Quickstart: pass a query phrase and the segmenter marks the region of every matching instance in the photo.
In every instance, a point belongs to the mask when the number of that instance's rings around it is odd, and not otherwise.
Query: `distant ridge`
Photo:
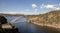
[[[0,13],[1,16],[24,16],[24,14],[10,14]]]

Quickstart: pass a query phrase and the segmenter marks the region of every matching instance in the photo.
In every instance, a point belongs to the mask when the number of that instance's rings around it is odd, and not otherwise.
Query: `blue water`
[[[21,23],[14,24],[18,29],[19,27],[19,31],[22,33],[47,33],[42,29],[41,29],[38,27],[36,25],[24,22],[19,22]]]
[[[14,21],[18,23],[13,23],[14,26],[18,28],[19,32],[24,33],[48,33],[46,31],[33,24],[32,23],[28,23],[26,22],[26,18],[24,17],[19,18],[18,20]],[[14,17],[8,17],[10,16],[6,17],[8,20],[8,22],[10,22],[16,18]]]

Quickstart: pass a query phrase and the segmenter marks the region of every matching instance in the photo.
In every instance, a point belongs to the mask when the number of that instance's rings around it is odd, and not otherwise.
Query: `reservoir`
[[[26,18],[25,17],[21,17],[14,21],[14,19],[15,19],[17,18],[13,16],[13,17],[8,16],[4,16],[8,19],[7,21],[12,23],[14,26],[18,28],[19,32],[24,33],[57,33],[55,32],[49,32],[45,29],[40,28],[40,26],[35,25],[31,23],[27,23],[26,20]],[[14,22],[14,23],[13,24],[13,22]],[[16,23],[15,24],[15,22],[16,22]]]

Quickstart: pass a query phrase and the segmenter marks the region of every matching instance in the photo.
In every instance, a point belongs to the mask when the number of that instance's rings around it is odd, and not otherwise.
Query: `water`
[[[13,23],[14,26],[18,28],[19,32],[24,33],[47,33],[45,29],[41,29],[40,27],[35,25],[31,23],[27,23],[26,20],[26,18],[24,17],[22,17],[18,19],[14,22],[18,22],[17,23]],[[6,17],[8,20],[9,23],[11,21],[16,18],[14,17]]]

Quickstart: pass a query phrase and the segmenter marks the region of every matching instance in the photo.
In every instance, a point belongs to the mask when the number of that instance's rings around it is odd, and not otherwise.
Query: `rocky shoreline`
[[[47,24],[43,23],[33,22],[32,20],[32,23],[29,19],[27,22],[27,23],[31,23],[44,28],[53,28],[51,29],[55,30],[60,33],[60,24]]]
[[[56,28],[60,29],[60,25],[56,25],[52,24],[54,25],[48,24],[44,24],[35,22],[31,22],[31,23],[41,26],[46,26],[54,28]]]
[[[31,21],[31,23],[36,25],[43,29],[44,29],[49,32],[51,32],[60,33],[60,27],[58,27],[51,25],[47,24],[49,25],[43,24],[45,25],[38,23],[34,22],[32,23]]]

